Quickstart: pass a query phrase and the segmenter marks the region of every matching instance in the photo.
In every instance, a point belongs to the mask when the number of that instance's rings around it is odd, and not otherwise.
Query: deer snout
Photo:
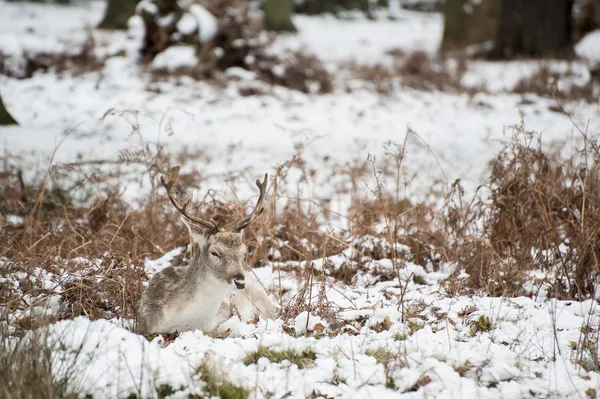
[[[236,287],[236,288],[240,289],[244,289],[245,287],[245,277],[243,274],[239,274],[235,276],[233,280]]]

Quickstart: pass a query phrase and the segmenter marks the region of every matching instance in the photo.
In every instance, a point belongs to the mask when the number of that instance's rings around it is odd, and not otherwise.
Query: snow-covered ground
[[[54,342],[57,377],[69,376],[69,385],[82,395],[89,394],[99,398],[126,397],[131,393],[152,398],[160,387],[170,386],[174,398],[203,394],[209,367],[211,378],[227,381],[250,392],[252,397],[338,397],[347,398],[382,397],[472,398],[582,397],[600,389],[598,372],[587,372],[577,360],[591,361],[586,352],[579,351],[583,331],[599,324],[600,307],[595,300],[580,302],[525,298],[447,297],[440,283],[448,272],[430,272],[408,262],[401,271],[401,287],[396,280],[378,283],[378,274],[393,267],[388,259],[370,263],[351,287],[327,277],[323,296],[320,282],[313,285],[312,299],[315,309],[324,300],[329,311],[335,313],[338,325],[333,327],[317,316],[303,312],[286,324],[280,320],[261,320],[254,324],[242,323],[235,317],[223,323],[217,332],[209,335],[198,331],[184,332],[171,342],[159,336],[151,341],[125,328],[116,320],[91,321],[84,317],[58,322],[49,327],[50,342]],[[295,278],[297,264],[289,264],[281,274],[273,269],[286,265],[274,265],[253,270],[269,291],[276,293],[281,285],[286,292],[282,304],[288,306],[301,289]],[[283,360],[264,357],[248,361],[259,351],[296,353],[309,359],[301,363],[288,354]],[[146,262],[149,273],[166,266],[181,250],[175,250],[156,261]],[[349,253],[328,259],[338,268]],[[401,294],[404,299],[402,306],[398,305]],[[318,271],[321,261],[314,264]]]
[[[281,320],[260,320],[257,325],[230,320],[220,328],[226,338],[209,336],[198,331],[185,332],[168,345],[158,337],[151,342],[121,326],[123,321],[76,319],[50,325],[50,335],[60,344],[55,361],[73,365],[79,371],[70,384],[80,392],[98,397],[154,397],[161,384],[173,387],[173,398],[203,393],[202,365],[207,365],[224,379],[247,389],[254,397],[381,397],[493,398],[544,397],[594,397],[600,390],[599,374],[582,368],[578,359],[582,328],[600,324],[600,309],[597,302],[552,301],[542,297],[526,298],[448,297],[439,283],[449,274],[449,264],[438,273],[409,263],[403,268],[401,280],[406,286],[403,309],[397,304],[401,289],[398,281],[380,282],[369,273],[359,274],[353,286],[328,278],[325,290],[331,308],[346,322],[344,329],[331,328],[314,316],[301,315],[287,327]],[[69,133],[55,155],[54,162],[117,160],[121,150],[138,146],[140,139],[163,144],[171,154],[200,149],[211,155],[212,163],[191,159],[185,168],[203,168],[213,187],[224,189],[223,174],[248,168],[250,175],[261,176],[300,151],[314,168],[323,168],[325,156],[340,164],[383,152],[382,143],[391,140],[401,144],[409,127],[428,144],[409,142],[404,166],[420,175],[412,195],[438,178],[459,179],[472,191],[486,176],[488,165],[524,112],[527,128],[541,133],[545,141],[579,139],[569,117],[554,111],[555,100],[506,92],[521,78],[532,75],[541,64],[534,61],[496,62],[472,61],[463,79],[466,85],[488,89],[475,95],[403,89],[384,97],[357,81],[349,93],[340,81],[331,95],[309,95],[279,87],[270,87],[268,95],[243,97],[237,89],[253,82],[252,74],[228,71],[242,77],[225,88],[187,78],[155,82],[135,64],[136,34],[93,32],[99,56],[111,55],[103,69],[78,76],[37,73],[31,78],[21,80],[0,76],[0,91],[5,104],[20,125],[0,128],[0,151],[25,168],[26,178],[45,170],[58,142]],[[295,17],[298,34],[278,38],[274,46],[278,50],[305,48],[317,55],[333,70],[353,60],[364,64],[387,63],[389,50],[436,52],[444,24],[441,16],[402,11],[394,21],[340,20],[329,17]],[[76,48],[101,17],[104,2],[90,1],[68,7],[0,1],[0,50],[18,60],[22,52],[53,51]],[[272,362],[264,358],[246,365],[243,360],[261,346],[277,350],[314,351],[315,359],[303,369],[288,361]],[[598,133],[600,126],[600,103],[568,102],[564,105],[578,124]],[[254,270],[277,303],[280,283],[276,264]],[[578,80],[590,79],[581,62],[543,61],[553,69],[570,68]],[[281,283],[291,297],[302,285],[293,271],[281,271]],[[307,190],[307,197],[328,194],[327,182],[315,181],[316,190]],[[124,194],[133,199],[140,195],[140,184],[132,184]],[[373,269],[391,269],[389,259],[370,263]],[[238,195],[254,194],[250,185]],[[232,156],[226,156],[230,147],[237,147]],[[411,275],[423,277],[417,285]],[[150,273],[157,263],[147,262]],[[342,257],[329,259],[338,265]],[[315,283],[315,302],[320,291]],[[158,263],[169,262],[169,254]]]

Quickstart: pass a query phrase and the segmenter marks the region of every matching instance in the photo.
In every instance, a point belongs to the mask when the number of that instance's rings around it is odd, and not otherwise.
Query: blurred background
[[[86,0],[37,1],[1,0],[0,5],[0,144],[16,165],[27,161],[26,175],[46,168],[50,159],[79,167],[101,168],[127,158],[127,152],[139,150],[140,142],[152,142],[172,159],[190,160],[190,165],[218,183],[226,175],[267,170],[299,154],[314,168],[330,169],[388,151],[384,143],[407,143],[405,165],[425,182],[411,186],[417,191],[434,180],[452,181],[459,178],[473,189],[486,177],[489,162],[510,135],[508,131],[524,117],[528,128],[545,136],[549,142],[573,138],[573,120],[593,130],[597,125],[600,72],[600,0],[263,0]],[[70,138],[55,152],[56,145],[68,134]],[[138,189],[127,188],[126,193],[135,196]]]

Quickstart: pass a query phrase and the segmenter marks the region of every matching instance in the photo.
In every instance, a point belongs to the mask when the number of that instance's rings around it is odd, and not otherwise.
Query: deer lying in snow
[[[274,308],[268,296],[256,279],[244,270],[244,263],[246,248],[242,241],[242,231],[263,211],[262,203],[266,193],[267,174],[263,182],[256,181],[260,194],[256,205],[251,213],[236,223],[234,231],[223,231],[214,220],[206,221],[189,214],[187,208],[191,198],[187,199],[183,205],[176,199],[175,188],[180,167],[174,167],[168,176],[161,176],[161,181],[173,206],[181,213],[182,219],[188,228],[192,241],[198,245],[198,249],[189,266],[168,267],[153,276],[142,296],[140,303],[138,325],[140,332],[153,333],[163,333],[196,329],[211,330],[229,317],[230,305],[235,306],[243,320],[252,319],[256,314],[269,318],[274,318]]]

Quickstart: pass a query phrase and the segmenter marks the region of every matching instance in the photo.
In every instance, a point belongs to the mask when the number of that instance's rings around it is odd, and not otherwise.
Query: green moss
[[[574,351],[578,350],[577,349],[577,342],[571,341],[569,343],[569,347]]]
[[[277,350],[270,348],[260,346],[257,351],[249,353],[244,359],[244,364],[247,365],[257,363],[259,359],[263,357],[267,358],[270,362],[277,363],[287,360],[291,363],[297,365],[299,369],[302,369],[311,366],[316,358],[316,353],[309,349],[299,353],[294,350],[289,349],[287,350]]]
[[[172,395],[176,392],[173,388],[173,387],[167,384],[161,384],[157,389],[157,396],[159,399],[163,399],[168,397]]]
[[[488,332],[492,330],[492,324],[491,319],[484,315],[480,315],[476,320],[474,320],[470,323],[471,329],[471,336],[475,336],[478,333]]]
[[[279,32],[296,32],[297,30],[291,19],[292,9],[292,0],[266,0],[264,4],[265,24],[267,29]]]
[[[377,363],[382,364],[387,364],[392,360],[395,358],[395,354],[382,347],[381,347],[374,350],[369,350],[365,351],[365,354],[369,356],[374,357]]]
[[[204,363],[198,367],[197,370],[201,375],[201,379],[205,384],[203,391],[209,397],[218,397],[222,399],[247,399],[250,393],[244,388],[236,385],[226,380],[221,376],[217,375],[207,363]]]
[[[415,275],[413,275],[413,282],[418,285],[427,285],[427,283],[425,279],[421,276]]]
[[[402,333],[397,333],[393,334],[392,338],[397,341],[404,341],[409,337],[406,334]]]
[[[369,356],[374,357],[377,363],[383,365],[385,370],[386,377],[386,381],[385,386],[390,389],[396,389],[395,381],[392,377],[393,367],[393,362],[396,358],[396,354],[390,351],[383,347],[379,348],[365,351],[365,354]]]
[[[389,389],[396,389],[395,381],[390,376],[386,376],[386,380],[385,387]]]
[[[424,326],[424,324],[419,324],[411,320],[410,319],[407,323],[407,327],[410,329],[411,333],[412,334],[417,331],[423,328]]]
[[[576,363],[586,371],[589,372],[596,372],[600,371],[600,358],[597,353],[599,353],[597,348],[598,342],[596,336],[590,339],[588,335],[590,333],[585,333],[584,337],[577,343],[573,342],[570,344],[572,349],[577,351],[577,358]]]

